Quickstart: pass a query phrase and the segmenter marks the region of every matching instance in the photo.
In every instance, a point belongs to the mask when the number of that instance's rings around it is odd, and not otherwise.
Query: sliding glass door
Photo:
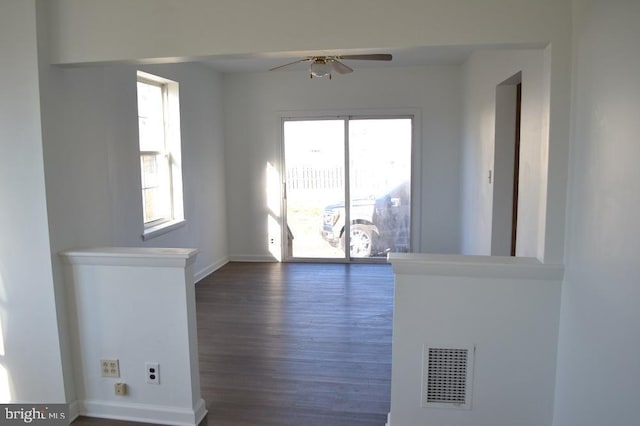
[[[325,232],[323,240],[321,232],[325,222],[332,222],[333,218],[324,216],[325,208],[330,205],[344,212],[345,192],[345,133],[343,120],[312,120],[308,121],[284,121],[285,190],[286,220],[289,244],[285,258],[336,259],[344,259],[339,233],[329,235]],[[344,215],[341,219],[343,225]]]
[[[345,261],[369,259],[384,259],[389,251],[405,252],[410,250],[411,157],[412,119],[407,117],[385,118],[351,118],[304,120],[283,120],[283,145],[285,169],[285,216],[288,242],[285,258],[291,260],[324,260]]]
[[[406,117],[396,119],[353,119],[349,121],[349,157],[350,245],[350,256],[360,258],[377,257],[386,258],[387,252],[408,252],[410,247],[410,227],[411,177],[411,120]]]

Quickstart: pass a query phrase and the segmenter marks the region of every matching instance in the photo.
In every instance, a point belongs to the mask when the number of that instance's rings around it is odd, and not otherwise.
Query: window
[[[184,223],[182,195],[182,182],[180,136],[180,123],[178,97],[178,83],[146,73],[138,71],[137,82],[139,145],[141,172],[141,182],[144,230],[143,240],[166,232]]]

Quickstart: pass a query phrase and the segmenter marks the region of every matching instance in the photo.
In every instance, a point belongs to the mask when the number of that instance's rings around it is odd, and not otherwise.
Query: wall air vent
[[[460,346],[456,347],[425,345],[423,349],[423,361],[422,406],[426,408],[433,407],[467,409],[471,409],[471,396],[473,365],[475,350],[475,346]]]

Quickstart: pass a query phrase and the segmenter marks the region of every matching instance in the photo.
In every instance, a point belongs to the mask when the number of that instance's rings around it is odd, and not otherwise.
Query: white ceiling
[[[384,61],[361,61],[345,60],[344,62],[353,68],[376,67],[430,65],[453,65],[463,63],[474,48],[467,46],[456,46],[446,47],[439,46],[435,47],[427,47],[396,49],[371,49],[306,51],[252,54],[246,55],[231,55],[197,58],[196,61],[204,63],[217,71],[226,73],[243,72],[260,72],[310,56],[382,53],[388,53],[393,55],[393,60],[388,62]],[[308,68],[308,63],[301,63],[293,66],[289,69],[303,69]]]

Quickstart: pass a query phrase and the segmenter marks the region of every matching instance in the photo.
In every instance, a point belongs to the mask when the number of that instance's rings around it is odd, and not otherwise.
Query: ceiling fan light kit
[[[310,78],[317,77],[323,77],[328,75],[331,80],[331,72],[333,68],[330,61],[319,60],[311,63],[310,68]]]
[[[299,63],[306,62],[310,62],[309,70],[310,78],[319,77],[319,78],[327,76],[331,79],[334,71],[340,74],[347,74],[353,72],[353,69],[341,62],[343,60],[365,60],[388,61],[392,60],[392,54],[361,54],[357,55],[323,56],[313,56],[305,58],[289,63],[270,69],[270,71],[280,70]]]

